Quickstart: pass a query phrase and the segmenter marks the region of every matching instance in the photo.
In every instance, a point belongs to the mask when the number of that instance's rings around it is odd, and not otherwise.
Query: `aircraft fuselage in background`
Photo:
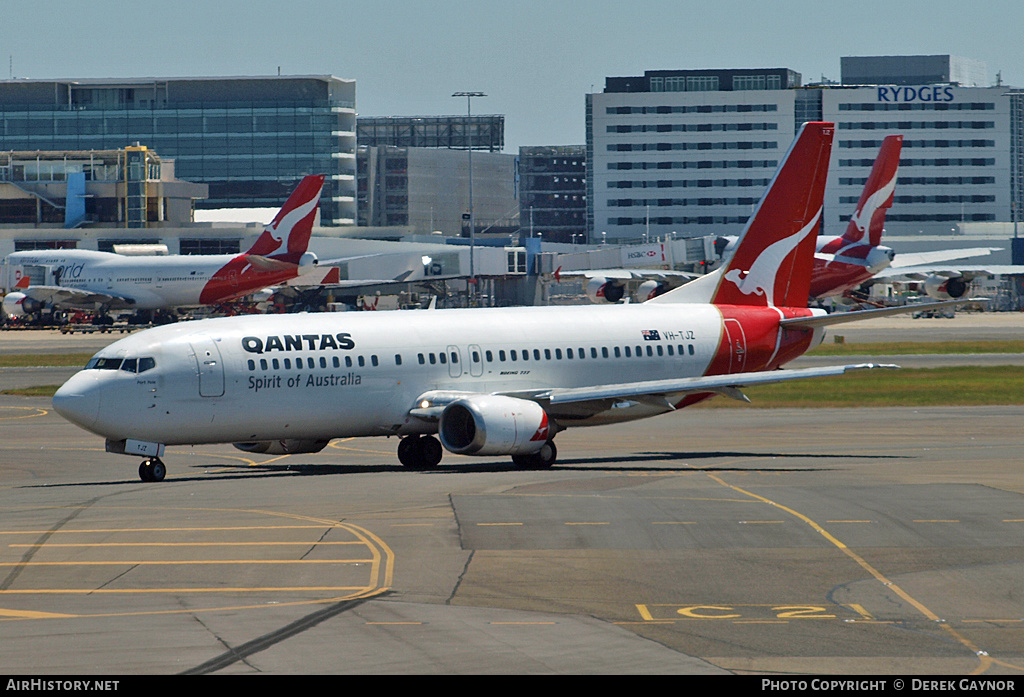
[[[255,286],[244,275],[245,265],[230,266],[239,254],[214,255],[126,256],[112,253],[86,250],[53,250],[49,251],[17,252],[9,255],[5,263],[12,267],[39,266],[48,268],[59,279],[59,286],[84,293],[104,293],[126,300],[113,303],[114,307],[148,310],[185,306],[194,306],[233,299],[267,286],[286,281],[297,276],[294,268],[263,272]]]
[[[842,237],[818,237],[810,290],[811,298],[823,298],[842,295],[861,286],[881,271],[889,267],[895,256],[894,251],[889,247],[862,242],[854,242]]]
[[[3,309],[10,316],[34,315],[47,310],[69,308],[95,310],[103,313],[121,310],[153,310],[216,304],[231,301],[267,287],[288,281],[313,270],[317,262],[316,256],[307,250],[324,180],[323,175],[311,175],[303,178],[275,217],[248,250],[240,254],[216,255],[132,256],[89,250],[52,250],[15,252],[4,259],[0,269],[0,281],[14,289],[3,298]]]

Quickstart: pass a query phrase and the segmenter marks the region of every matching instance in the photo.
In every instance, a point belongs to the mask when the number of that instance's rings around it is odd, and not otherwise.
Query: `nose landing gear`
[[[153,457],[145,460],[139,465],[139,475],[142,481],[147,482],[160,482],[165,478],[166,472],[166,466],[159,458]]]

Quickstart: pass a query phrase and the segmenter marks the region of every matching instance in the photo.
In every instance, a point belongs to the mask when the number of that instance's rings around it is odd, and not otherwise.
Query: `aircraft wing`
[[[134,299],[124,296],[82,290],[59,286],[44,286],[31,286],[20,291],[33,300],[52,306],[93,309],[98,305],[104,305],[111,309],[125,309],[133,307],[135,303]]]
[[[672,410],[685,395],[714,392],[742,401],[749,401],[741,391],[741,387],[817,377],[839,376],[849,371],[880,368],[897,369],[895,364],[860,364],[779,370],[626,383],[617,383],[576,388],[558,388],[500,392],[496,394],[555,405],[581,405],[590,402],[594,408],[583,407],[592,412],[601,411],[610,407],[609,402],[632,400]],[[412,416],[429,421],[437,421],[447,405],[461,398],[476,396],[478,393],[449,391],[430,391],[417,398],[417,406],[408,412]]]
[[[687,280],[696,278],[698,274],[666,269],[648,269],[640,268],[634,269],[616,268],[614,269],[580,270],[568,271],[559,271],[555,274],[560,278],[602,278],[618,280],[644,280],[674,278]]]
[[[677,402],[680,397],[689,394],[712,392],[719,392],[744,401],[750,401],[738,390],[746,386],[781,382],[789,380],[842,375],[848,371],[879,368],[899,368],[893,364],[858,364],[786,370],[777,370],[662,380],[592,386],[579,388],[558,388],[533,394],[531,398],[538,401],[547,401],[553,404],[560,404],[599,400],[646,399],[657,398],[659,406],[667,406],[674,409],[673,402]],[[523,396],[513,394],[508,396]]]
[[[922,266],[901,267],[885,269],[873,278],[881,280],[900,280],[921,281],[933,276],[939,276],[952,278],[969,277],[984,275],[1002,275],[1007,276],[1024,275],[1024,265],[975,265],[953,266]]]
[[[1001,251],[1001,248],[985,248],[950,249],[915,253],[897,253],[890,265],[889,270],[933,264],[955,260],[989,255],[996,251]]]
[[[317,280],[309,275],[290,280],[285,285],[293,287],[307,287],[322,286],[326,288],[351,288],[377,286],[385,287],[396,284],[405,282],[411,272],[405,272],[396,278],[388,279],[352,279],[344,280],[336,278],[326,277],[321,280]]]

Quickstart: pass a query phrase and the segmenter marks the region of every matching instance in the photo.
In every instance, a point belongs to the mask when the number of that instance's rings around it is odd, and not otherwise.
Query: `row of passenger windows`
[[[508,362],[552,360],[582,360],[588,358],[588,350],[582,347],[577,348],[533,349],[500,349],[496,351],[489,349],[483,352],[486,362]],[[590,347],[589,354],[590,359],[632,357],[676,356],[695,355],[694,345],[659,345],[612,347]],[[458,352],[445,353],[418,353],[419,365],[453,362],[458,363]],[[473,363],[480,362],[481,355],[479,350],[474,349],[469,352]]]
[[[496,351],[489,349],[483,352],[483,357],[488,363],[499,362],[539,361],[544,360],[575,360],[609,358],[655,357],[695,355],[693,344],[659,345],[590,348],[588,353],[586,348],[524,349],[500,349]],[[263,370],[307,370],[334,368],[379,367],[378,355],[363,356],[352,356],[312,357],[247,359],[248,371]],[[420,365],[459,364],[459,353],[455,351],[418,353],[417,360]],[[482,361],[480,349],[472,349],[470,355],[473,364]],[[394,354],[395,365],[402,365],[402,354]]]
[[[269,369],[278,370],[302,370],[306,369],[313,370],[317,368],[325,369],[329,367],[341,368],[343,364],[345,368],[372,366],[376,368],[379,364],[379,359],[377,355],[364,356],[360,355],[355,357],[349,356],[332,356],[330,362],[326,356],[320,356],[318,360],[312,357],[282,358],[284,359],[274,358],[270,359],[262,358],[258,360],[259,369],[265,371]],[[257,370],[257,359],[249,359],[247,363],[250,371]],[[396,364],[401,366],[401,356],[396,354]]]

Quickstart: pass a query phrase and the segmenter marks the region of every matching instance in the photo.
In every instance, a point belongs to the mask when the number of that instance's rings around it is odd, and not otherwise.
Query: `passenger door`
[[[223,395],[225,390],[225,377],[220,353],[215,341],[211,337],[204,335],[193,335],[189,340],[197,366],[199,381],[199,392],[202,397],[218,397]]]

